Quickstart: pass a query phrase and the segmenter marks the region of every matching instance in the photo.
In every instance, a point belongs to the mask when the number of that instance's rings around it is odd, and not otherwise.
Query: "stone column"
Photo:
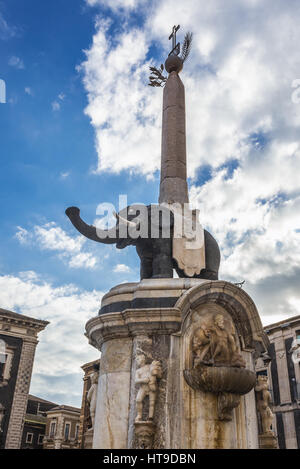
[[[65,415],[61,414],[59,415],[58,415],[56,423],[56,433],[54,439],[54,449],[61,449],[62,443],[64,436],[64,416]]]
[[[132,340],[129,336],[128,338],[115,338],[104,343],[102,347],[101,365],[98,383],[97,406],[95,420],[93,443],[93,448],[102,449],[123,449],[127,448],[128,431],[130,383],[131,374]]]
[[[186,139],[185,116],[185,95],[184,86],[176,71],[170,73],[164,89],[163,96],[162,142],[160,195],[159,198],[159,203],[188,203],[187,173],[186,162]]]
[[[19,367],[14,396],[7,435],[5,449],[19,449],[21,444],[23,429],[28,397],[33,365],[35,352],[37,341],[36,339],[29,340],[25,339],[23,343]]]

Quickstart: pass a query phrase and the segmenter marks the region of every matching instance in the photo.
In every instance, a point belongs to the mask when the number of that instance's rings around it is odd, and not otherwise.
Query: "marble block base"
[[[191,369],[191,332],[202,315],[221,314],[233,323],[241,355],[250,374],[254,371],[254,358],[266,350],[268,343],[256,308],[252,300],[243,290],[228,282],[193,279],[149,279],[139,283],[123,284],[114,288],[103,298],[99,315],[86,324],[86,334],[91,344],[101,351],[101,359],[93,444],[93,448],[109,449],[146,448],[150,446],[154,449],[259,448],[258,430],[254,389],[239,396],[234,394],[226,395],[224,410],[226,418],[220,418],[221,396],[215,393],[191,388],[184,376],[185,370]],[[142,419],[137,423],[137,397],[140,385],[136,384],[137,371],[141,365],[136,361],[139,355],[144,355],[147,364],[160,362],[161,375],[156,378],[155,404],[153,419],[149,419],[149,395],[144,398]]]
[[[278,449],[278,443],[277,438],[272,431],[271,433],[260,434],[259,437],[259,445],[260,449]]]

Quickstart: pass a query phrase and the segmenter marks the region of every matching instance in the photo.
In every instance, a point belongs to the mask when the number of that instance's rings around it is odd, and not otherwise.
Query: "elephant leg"
[[[136,248],[137,254],[139,255],[140,259],[140,278],[141,280],[145,279],[152,278],[152,274],[153,254],[153,250],[151,244],[146,242],[142,240],[139,240],[141,241],[137,243]]]
[[[152,263],[153,259],[144,257],[145,258],[141,259],[140,270],[140,278],[141,280],[145,279],[152,278]]]
[[[153,267],[152,278],[173,278],[173,273],[172,250],[172,238],[163,238],[161,239],[152,239],[153,245]]]
[[[176,271],[179,278],[185,278],[187,277],[183,270],[181,270],[178,266],[177,262],[174,259],[173,262],[173,266]]]

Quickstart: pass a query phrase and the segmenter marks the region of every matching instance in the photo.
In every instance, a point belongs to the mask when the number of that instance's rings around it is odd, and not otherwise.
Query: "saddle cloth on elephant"
[[[199,221],[199,210],[192,210],[185,206],[184,209],[178,203],[170,207],[174,215],[173,257],[178,266],[189,278],[200,274],[201,270],[206,268],[205,255],[204,230]]]

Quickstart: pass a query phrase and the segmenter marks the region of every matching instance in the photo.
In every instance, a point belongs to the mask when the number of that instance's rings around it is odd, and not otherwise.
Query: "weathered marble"
[[[175,299],[174,306],[165,308],[132,308],[101,315],[89,321],[86,327],[90,342],[102,352],[93,448],[179,448],[259,448],[256,407],[253,389],[245,395],[234,395],[224,400],[215,393],[191,388],[184,378],[184,371],[192,365],[194,359],[191,350],[195,328],[191,327],[193,317],[206,318],[205,311],[214,318],[221,314],[224,318],[228,343],[231,351],[229,363],[234,365],[235,369],[253,373],[255,360],[269,346],[256,309],[250,297],[242,290],[228,282],[179,279],[165,279],[158,281],[153,280],[117,287],[102,299],[109,306],[110,300],[114,305],[117,295],[129,295],[131,303],[134,298],[159,298],[159,293]],[[154,361],[159,362],[160,372],[155,384],[155,402],[152,414],[147,393],[141,397],[137,371],[146,365],[150,366]],[[229,411],[226,406],[223,410],[230,413],[230,418],[220,418],[220,404],[233,404]],[[137,358],[144,355],[144,365]]]
[[[132,340],[130,339],[113,339],[107,342],[103,345],[97,399],[97,406],[95,419],[93,443],[93,448],[106,449],[119,449],[127,448],[128,418],[130,382],[131,376],[130,370],[131,366]]]

